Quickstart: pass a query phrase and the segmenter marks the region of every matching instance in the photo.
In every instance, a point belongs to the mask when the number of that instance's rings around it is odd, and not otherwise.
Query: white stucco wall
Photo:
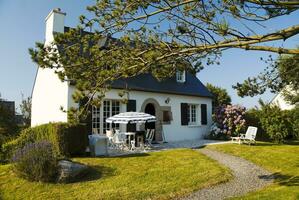
[[[198,139],[202,139],[204,135],[208,133],[210,126],[212,122],[212,100],[209,98],[188,96],[158,93],[137,91],[130,91],[129,95],[129,99],[136,100],[136,107],[137,111],[142,111],[141,109],[143,102],[147,99],[152,98],[159,102],[159,106],[171,106],[171,108],[173,119],[170,124],[163,124],[163,130],[166,141],[176,141]],[[207,115],[208,123],[207,125],[185,126],[181,126],[181,103],[197,104],[199,105],[198,116],[198,120],[200,124],[201,119],[200,104],[207,104]],[[117,95],[121,90],[113,89],[107,93],[105,99],[109,99],[114,100],[121,98]],[[121,112],[126,112],[126,104],[121,104]],[[76,104],[73,104],[71,99],[69,99],[69,106],[76,106]],[[165,99],[170,98],[169,104],[165,104]],[[121,126],[120,129],[125,132],[125,126]],[[71,91],[69,94],[69,98],[71,98]],[[70,92],[73,88],[69,90]]]
[[[278,106],[283,110],[290,110],[296,107],[294,106],[296,105],[292,105],[287,102],[284,98],[282,94],[283,93],[280,93],[276,95],[274,99],[273,99],[271,103],[274,104],[276,104]]]
[[[31,126],[34,126],[50,122],[67,122],[67,114],[61,111],[60,109],[61,105],[64,109],[68,108],[68,82],[62,82],[54,72],[54,71],[50,69],[46,69],[38,68],[38,70],[33,90],[32,95],[32,113]]]
[[[32,92],[32,113],[31,126],[34,126],[50,122],[67,122],[67,114],[61,111],[60,107],[63,107],[64,109],[68,109],[68,91],[69,87],[67,82],[62,82],[54,72],[54,70],[50,69],[43,69],[39,67],[38,68]],[[64,22],[66,14],[62,12],[58,9],[53,9],[48,15],[45,20],[46,25],[45,36],[45,45],[49,45],[54,39],[53,34],[56,32],[64,33]]]
[[[45,37],[45,43],[46,45],[53,41],[54,39],[53,32],[62,33],[64,32],[64,26],[65,16],[66,14],[56,9],[55,9],[51,11],[45,19],[46,24]]]

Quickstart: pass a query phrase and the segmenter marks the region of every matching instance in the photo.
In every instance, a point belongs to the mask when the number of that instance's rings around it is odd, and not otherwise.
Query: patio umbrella
[[[146,113],[140,112],[123,112],[125,113],[120,113],[111,117],[107,118],[106,121],[108,123],[116,123],[123,124],[134,123],[138,123],[155,122],[156,121],[156,117],[152,115]]]

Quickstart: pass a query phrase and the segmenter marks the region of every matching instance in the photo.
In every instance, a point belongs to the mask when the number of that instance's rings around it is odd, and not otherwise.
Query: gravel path
[[[244,159],[226,154],[220,152],[207,149],[199,149],[198,151],[217,161],[222,164],[231,169],[235,178],[228,182],[200,190],[191,194],[191,195],[181,198],[185,200],[197,199],[212,200],[218,200],[227,198],[232,197],[244,195],[244,194],[261,188],[267,185],[272,183],[273,179],[271,173],[256,165]]]

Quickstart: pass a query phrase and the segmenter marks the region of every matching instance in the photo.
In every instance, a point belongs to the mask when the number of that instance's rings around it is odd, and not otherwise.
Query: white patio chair
[[[240,137],[231,137],[232,141],[233,142],[237,141],[240,145],[242,143],[240,142],[245,142],[249,144],[249,145],[256,142],[255,141],[255,140],[258,128],[257,127],[249,126],[246,132],[246,134],[241,134]]]
[[[152,141],[154,136],[155,130],[153,129],[147,129],[145,141],[145,146],[151,148],[152,146]]]
[[[114,135],[112,130],[106,130],[106,135],[108,138],[109,145],[110,147],[114,147],[113,138]]]
[[[130,149],[131,151],[135,151],[136,149],[136,144],[135,140],[132,140],[131,143]]]
[[[113,139],[113,143],[115,146],[116,147],[121,150],[124,150],[124,148],[126,145],[126,135],[122,133],[117,133],[119,134],[114,134]]]
[[[125,134],[128,139],[128,142],[129,150],[133,151],[134,149],[135,151],[136,145],[135,141],[136,139],[136,133],[134,132],[129,132],[125,133]],[[133,140],[132,138],[133,136]]]

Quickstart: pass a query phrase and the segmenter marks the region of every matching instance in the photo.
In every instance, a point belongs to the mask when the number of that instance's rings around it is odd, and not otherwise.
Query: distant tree
[[[24,120],[25,126],[28,126],[29,127],[31,123],[31,112],[32,98],[30,97],[24,98],[24,96],[22,93],[22,101],[20,105],[21,114],[22,114]]]
[[[0,102],[0,144],[1,144],[8,138],[15,134],[17,130],[17,127],[14,114],[9,108]],[[2,101],[1,97],[0,95],[0,98]]]
[[[88,109],[89,104],[98,105],[112,82],[117,79],[131,77],[144,73],[151,73],[158,79],[168,78],[174,75],[177,70],[188,70],[196,73],[205,66],[218,62],[222,52],[228,49],[236,48],[248,50],[254,50],[288,54],[299,54],[299,50],[267,43],[275,41],[284,41],[299,34],[299,25],[288,27],[284,29],[267,32],[261,31],[257,24],[262,26],[270,20],[285,16],[299,9],[299,1],[267,0],[220,0],[216,1],[182,0],[151,0],[143,1],[121,0],[110,1],[104,0],[95,0],[93,5],[87,7],[89,17],[83,15],[79,17],[80,22],[78,26],[63,34],[56,34],[54,43],[45,46],[44,43],[37,43],[36,48],[29,50],[32,58],[40,67],[54,69],[62,80],[73,80],[77,90],[73,97],[76,103],[86,97],[90,98],[80,112]],[[92,31],[94,34],[87,34],[83,31]]]
[[[213,108],[213,110],[218,107],[223,105],[227,105],[231,104],[231,98],[228,93],[226,89],[219,87],[213,85],[209,83],[207,83],[206,86],[208,89],[213,95],[214,96],[212,104]]]
[[[256,77],[249,78],[242,83],[238,83],[233,87],[238,90],[238,95],[242,97],[247,96],[254,96],[259,94],[263,94],[268,88],[273,93],[277,93],[282,91],[283,95],[284,95],[286,100],[293,104],[299,103],[299,55],[283,55],[278,57],[278,59],[273,59],[270,55],[270,58],[264,61],[270,65],[261,73]]]

